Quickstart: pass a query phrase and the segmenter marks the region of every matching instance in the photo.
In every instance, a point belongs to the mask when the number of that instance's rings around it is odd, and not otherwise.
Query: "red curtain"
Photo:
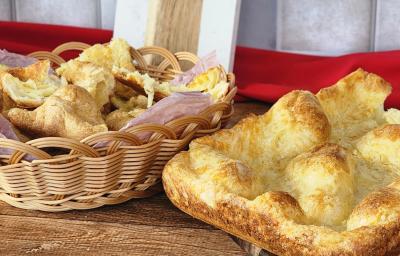
[[[66,42],[75,41],[83,42],[88,44],[103,43],[110,41],[113,32],[110,30],[106,30],[56,25],[38,24],[18,22],[10,22],[0,21],[0,49],[7,49],[8,51],[23,54],[27,54],[36,51],[45,50],[50,51],[59,45]]]
[[[365,70],[379,75],[392,84],[393,90],[386,102],[386,107],[400,107],[400,51],[357,53],[334,57],[313,56],[264,50],[254,49],[242,47],[237,47],[234,69],[239,89],[239,95],[249,98],[270,102],[273,102],[283,95],[294,89],[302,89],[311,91],[315,93],[321,88],[332,85],[341,78],[360,67]]]
[[[392,94],[386,102],[386,106],[391,107],[395,106],[400,108],[400,51],[394,51],[367,53],[358,53],[335,57],[313,56],[256,49],[241,47],[237,47],[234,69],[237,79],[239,94],[244,99],[254,99],[269,102],[273,102],[286,93],[294,89],[303,89],[317,92],[320,88],[334,84],[337,80],[360,67],[370,72],[376,73],[392,84],[393,88]],[[66,26],[37,24],[14,22],[0,22],[0,49],[5,49],[9,51],[24,54],[40,50],[51,50],[63,43],[71,41],[77,41],[91,44],[108,42],[112,36],[112,31],[89,28],[85,28]]]

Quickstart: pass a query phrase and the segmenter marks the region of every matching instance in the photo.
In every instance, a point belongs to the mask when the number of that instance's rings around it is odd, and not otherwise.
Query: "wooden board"
[[[196,53],[198,48],[201,15],[203,0],[193,0],[189,1],[183,0],[151,0],[148,12],[147,26],[145,42],[145,45],[152,45],[161,46],[173,52],[186,51]]]
[[[240,12],[240,0],[166,0],[151,0],[147,1],[139,0],[118,0],[116,8],[114,31],[114,37],[121,37],[126,39],[130,44],[136,48],[142,47],[144,45],[154,45],[166,48],[173,52],[180,51],[187,51],[195,53],[201,57],[216,49],[220,63],[228,70],[232,72],[233,66],[233,61],[235,50],[239,16]]]

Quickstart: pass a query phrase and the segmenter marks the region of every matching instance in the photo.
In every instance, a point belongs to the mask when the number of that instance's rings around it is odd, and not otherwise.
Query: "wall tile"
[[[98,4],[97,0],[71,0],[67,1],[61,0],[16,0],[17,18],[18,21],[35,22],[39,23],[56,24],[70,25],[86,27],[97,27],[96,9]]]
[[[0,0],[0,20],[10,20],[11,18],[11,11],[10,13],[11,8],[10,4],[10,0]]]
[[[277,0],[242,0],[241,5],[238,33],[237,44],[239,45],[257,48],[268,49],[274,49],[276,42],[276,16]]]
[[[113,29],[114,25],[114,21],[116,8],[116,0],[101,0],[101,27],[105,29]]]
[[[284,0],[279,2],[278,12],[278,45],[283,50],[306,51],[341,52],[358,51],[368,51],[370,47],[370,40],[372,4],[372,0],[337,0],[333,1],[327,0]]]
[[[400,17],[399,13],[400,7],[400,1],[396,0],[387,0],[383,1],[377,1],[377,16],[376,31],[376,35],[375,50],[385,50],[400,49]]]

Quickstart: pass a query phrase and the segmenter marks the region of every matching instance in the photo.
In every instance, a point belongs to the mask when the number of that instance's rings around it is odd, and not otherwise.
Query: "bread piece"
[[[123,127],[132,119],[136,117],[145,111],[147,110],[145,109],[139,108],[135,108],[134,110],[128,111],[120,109],[115,110],[107,115],[105,121],[110,131],[111,130],[117,131],[119,130]]]
[[[109,70],[101,66],[99,66],[89,62],[83,62],[76,60],[71,60],[66,63],[63,63],[56,71],[60,76],[64,77],[67,81],[71,83],[82,87],[86,89],[95,100],[97,105],[98,109],[100,109],[109,102],[109,98],[113,93],[115,85],[115,81],[113,76]]]
[[[151,77],[147,74],[142,74],[138,71],[132,72],[122,68],[115,68],[114,66],[113,73],[116,79],[122,83],[124,83],[143,95],[147,95],[149,99],[149,107],[152,100],[158,101],[170,95],[175,92],[199,92],[208,93],[214,101],[222,100],[229,90],[229,83],[223,80],[222,70],[218,67],[212,68],[205,72],[195,77],[189,84],[173,85],[168,82],[160,82]]]
[[[189,89],[187,90],[199,91],[205,93],[209,93],[214,101],[219,101],[228,93],[229,89],[229,85],[226,81],[222,80],[223,76],[222,71],[220,67],[214,67],[199,75],[194,78],[189,84],[182,86],[182,90]]]
[[[107,115],[105,120],[109,129],[114,130],[119,130],[123,127],[132,119],[136,117],[147,110],[147,98],[142,95],[132,96],[128,101],[120,97],[115,96],[110,99],[114,107],[118,108]]]
[[[0,72],[3,72],[8,70],[9,68],[9,67],[3,64],[0,64]]]
[[[189,214],[278,255],[383,255],[400,245],[400,175],[399,154],[400,130],[395,111],[383,112],[383,102],[391,87],[379,77],[359,70],[340,81],[332,87],[320,91],[318,99],[310,92],[296,91],[285,95],[264,115],[247,117],[232,128],[192,141],[187,152],[181,152],[168,162],[163,171],[163,183],[166,194],[177,207]]]
[[[391,85],[377,75],[359,69],[341,79],[335,85],[320,90],[317,95],[323,109],[327,116],[332,127],[332,141],[342,144],[341,141],[346,141],[351,143],[362,135],[385,122],[384,117],[384,101],[391,91]]]
[[[332,226],[332,227],[344,225],[347,218],[351,212],[355,200],[354,196],[355,192],[354,171],[354,162],[351,155],[343,148],[335,144],[324,144],[294,158],[285,169],[288,180],[288,186],[291,190],[291,194],[297,199],[301,207],[304,211],[310,223],[320,225]]]
[[[7,70],[7,72],[0,73],[0,81],[3,92],[7,94],[15,103],[18,106],[24,108],[34,108],[43,104],[44,100],[55,92],[59,88],[67,84],[67,83],[64,79],[60,79],[56,76],[50,73],[49,74],[50,63],[47,59],[43,61],[39,61],[25,68],[11,68]]]
[[[398,171],[400,176],[400,124],[386,124],[371,131],[365,135],[357,142],[356,147],[357,149],[364,158],[371,162],[380,163],[387,166],[391,166],[394,171]]]
[[[122,68],[118,68],[114,67],[112,71],[115,78],[120,82],[130,87],[140,94],[147,96],[148,100],[147,108],[153,104],[153,100],[158,101],[170,95],[163,92],[156,91],[155,88],[160,83],[151,77],[147,74],[142,74],[138,71],[130,72],[129,70]]]
[[[399,110],[392,108],[390,109],[389,109],[384,113],[385,121],[390,124],[400,124],[400,110]]]
[[[128,100],[132,97],[137,96],[138,94],[137,92],[128,86],[122,83],[117,80],[115,80],[115,85],[114,92],[115,96]]]
[[[82,52],[78,58],[79,61],[88,62],[101,66],[111,71],[114,66],[117,67],[126,69],[130,71],[134,71],[135,69],[132,58],[130,54],[130,47],[128,43],[123,39],[117,38],[113,38],[108,45],[96,44],[86,49]]]
[[[111,102],[115,108],[120,109],[126,111],[131,111],[137,108],[142,109],[146,109],[147,107],[147,99],[145,96],[141,95],[136,95],[138,96],[132,96],[130,99],[126,100],[120,97],[114,96],[111,98]]]
[[[326,141],[329,135],[329,125],[316,98],[310,93],[302,91],[295,91],[280,99],[269,112],[259,117],[251,116],[243,120],[232,129],[220,131],[211,136],[199,138],[191,143],[189,152],[190,160],[189,164],[193,170],[200,177],[196,181],[199,195],[207,204],[214,205],[215,194],[227,192],[237,194],[249,199],[253,199],[268,188],[278,189],[275,179],[282,175],[280,168],[286,165],[289,160],[300,153]],[[270,170],[264,173],[260,170]]]
[[[16,108],[9,110],[8,115],[9,120],[17,127],[23,131],[38,137],[45,136],[55,136],[71,138],[80,140],[88,136],[99,132],[103,132],[108,130],[94,100],[86,90],[78,86],[72,85],[67,85],[58,90],[44,102],[44,104],[32,111]]]
[[[397,222],[400,218],[400,192],[398,189],[388,186],[390,187],[384,187],[378,190],[373,192],[366,197],[353,211],[347,222],[347,230],[353,230],[361,227],[383,225],[387,224],[391,222],[393,223]]]
[[[326,117],[318,101],[314,95],[305,91],[293,91],[280,99],[268,112],[261,116],[257,116],[251,115],[238,123],[234,128],[217,132],[214,136],[200,138],[191,144],[204,144],[222,152],[232,158],[241,160],[249,164],[252,169],[258,170],[265,169],[274,170],[286,165],[293,157],[318,145],[327,141],[330,134],[330,126]]]

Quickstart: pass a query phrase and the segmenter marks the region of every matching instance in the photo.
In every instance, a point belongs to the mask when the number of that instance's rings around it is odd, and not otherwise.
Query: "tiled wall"
[[[310,52],[320,54],[334,54],[357,51],[386,50],[400,48],[400,0],[394,0],[259,0],[242,0],[237,43],[246,46],[267,49],[273,49],[303,52]],[[116,0],[0,0],[0,20],[12,20],[71,25],[112,29],[114,24]]]

